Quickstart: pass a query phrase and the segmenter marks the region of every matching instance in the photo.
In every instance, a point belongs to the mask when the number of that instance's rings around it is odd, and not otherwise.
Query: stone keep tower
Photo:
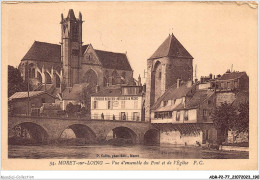
[[[71,9],[70,8],[67,18],[64,18],[62,13],[61,16],[61,23],[60,21],[61,27],[61,58],[63,69],[63,82],[66,87],[71,87],[75,84],[79,84],[79,75],[81,66],[82,44],[82,22],[83,24],[81,12],[80,14],[79,12],[79,18],[76,18],[73,10]]]
[[[159,97],[161,97],[166,90],[173,85],[177,83],[177,79],[181,79],[183,81],[193,80],[193,57],[189,53],[182,45],[172,33],[167,38],[147,61],[147,71],[146,88],[147,86],[146,93],[146,103],[145,107],[146,121],[150,118],[150,110],[153,105]]]

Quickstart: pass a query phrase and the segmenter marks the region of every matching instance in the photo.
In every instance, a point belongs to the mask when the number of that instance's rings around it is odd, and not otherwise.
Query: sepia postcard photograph
[[[2,169],[7,170],[258,170],[258,148],[258,3],[253,1],[249,2],[93,2],[13,2],[3,1],[2,6],[2,38],[1,85],[2,89],[1,130],[1,153]]]

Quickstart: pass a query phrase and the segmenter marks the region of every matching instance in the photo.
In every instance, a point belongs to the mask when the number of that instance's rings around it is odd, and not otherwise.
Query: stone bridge
[[[9,137],[14,136],[14,129],[17,127],[21,127],[26,128],[32,138],[37,139],[54,140],[60,138],[65,129],[72,129],[77,139],[78,138],[86,138],[94,140],[104,140],[111,131],[114,137],[125,138],[131,138],[135,144],[142,144],[153,140],[159,142],[159,131],[152,127],[151,123],[147,122],[122,121],[116,120],[100,120],[88,119],[80,118],[82,119],[72,118],[57,118],[37,117],[15,116],[9,116],[8,121],[8,127]]]

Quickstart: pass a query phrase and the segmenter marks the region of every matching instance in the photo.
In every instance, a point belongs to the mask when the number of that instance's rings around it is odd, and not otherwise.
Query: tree
[[[27,91],[27,89],[28,87],[26,82],[24,82],[23,78],[22,78],[20,73],[18,69],[12,66],[8,65],[8,97],[9,97],[15,93],[16,92],[23,91]]]
[[[249,130],[249,102],[247,101],[248,102],[241,103],[238,110],[239,112],[237,120],[235,123],[235,129],[239,132],[237,133],[244,132],[248,132]]]
[[[66,109],[66,111],[69,117],[73,116],[74,112],[75,113],[74,109],[75,109],[73,104],[70,102],[71,103],[67,104]]]
[[[224,140],[226,136],[228,130],[231,130],[235,127],[236,123],[237,115],[236,110],[232,105],[225,102],[219,106],[215,108],[212,114],[212,118],[214,126],[215,126],[218,131],[218,137],[219,143],[222,143]]]
[[[75,104],[77,105],[74,105],[70,102],[66,107],[66,111],[69,116],[70,117],[74,116],[81,111],[81,105]]]

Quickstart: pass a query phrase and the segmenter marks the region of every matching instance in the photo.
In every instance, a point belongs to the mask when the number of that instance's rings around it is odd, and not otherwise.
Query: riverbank
[[[116,157],[117,158],[129,158],[133,159],[137,158],[146,159],[249,159],[249,152],[223,151],[202,149],[201,147],[183,146],[155,146],[133,145],[122,146],[102,145],[69,146],[45,145],[30,146],[8,145],[8,157],[11,158],[34,159],[85,159],[83,158],[92,159],[100,159]]]

